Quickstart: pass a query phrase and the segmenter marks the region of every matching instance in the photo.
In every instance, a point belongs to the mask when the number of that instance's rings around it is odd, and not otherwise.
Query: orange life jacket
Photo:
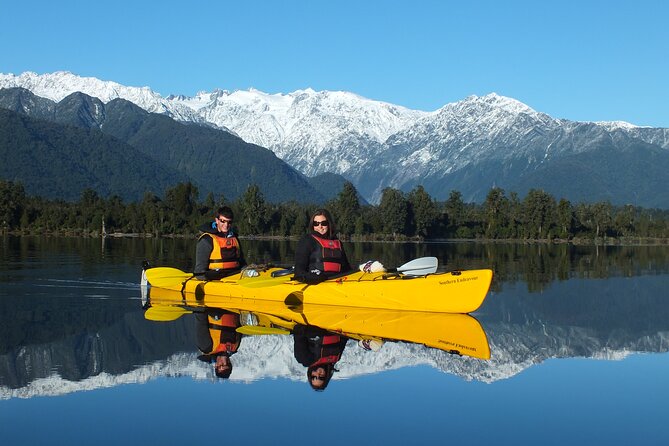
[[[312,234],[312,237],[318,242],[321,247],[320,251],[311,260],[315,263],[309,266],[310,268],[314,268],[324,272],[338,273],[342,271],[342,263],[343,253],[341,243],[339,240],[335,239],[334,240],[322,238]]]
[[[231,270],[240,268],[240,251],[238,239],[235,237],[223,237],[210,233],[204,233],[200,237],[208,236],[212,238],[213,242],[213,248],[210,255],[209,262],[209,269],[224,270]]]
[[[237,351],[241,340],[241,335],[235,331],[239,324],[239,314],[223,313],[218,320],[209,314],[208,319],[209,332],[213,343],[212,350],[209,354],[224,353],[222,352],[233,353]]]

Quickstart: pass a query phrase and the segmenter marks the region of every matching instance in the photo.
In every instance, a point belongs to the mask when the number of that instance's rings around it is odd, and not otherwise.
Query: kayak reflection
[[[174,320],[186,313],[207,311],[216,308],[241,315],[240,326],[236,331],[246,334],[290,334],[309,337],[319,332],[321,337],[331,333],[355,341],[364,349],[373,351],[380,350],[385,342],[403,342],[420,344],[452,353],[486,360],[490,358],[490,350],[486,334],[481,325],[474,317],[466,314],[436,313],[307,304],[301,304],[297,295],[292,299],[286,299],[287,303],[229,297],[225,299],[218,297],[214,306],[190,293],[184,293],[158,288],[151,288],[149,292],[149,307],[146,311],[145,318],[156,321]],[[316,359],[307,365],[307,360],[301,361],[296,351],[296,360],[306,367],[311,366]]]

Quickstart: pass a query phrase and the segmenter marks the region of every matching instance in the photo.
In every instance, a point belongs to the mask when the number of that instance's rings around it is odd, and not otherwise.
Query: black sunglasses
[[[324,227],[328,227],[329,224],[327,220],[319,222],[315,221],[312,222],[313,227],[317,227],[320,226]]]

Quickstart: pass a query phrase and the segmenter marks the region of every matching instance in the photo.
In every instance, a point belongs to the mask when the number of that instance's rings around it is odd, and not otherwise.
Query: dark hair
[[[228,379],[231,375],[232,371],[232,367],[229,368],[224,371],[219,372],[215,370],[215,375],[219,378],[224,379]]]
[[[216,358],[219,356],[225,356],[229,357],[229,355],[225,353],[221,353],[220,355],[216,355],[212,358],[214,358],[214,372],[217,377],[223,379],[228,379],[231,375],[233,368],[232,362],[230,362],[230,367],[225,370],[221,371],[219,371],[216,367]]]
[[[313,230],[312,222],[316,216],[321,216],[325,217],[328,222],[328,227],[327,238],[333,238],[336,233],[336,229],[334,220],[330,212],[326,209],[322,208],[316,210],[312,215],[309,222],[310,230]]]
[[[222,206],[217,209],[216,213],[216,217],[221,216],[222,216],[229,219],[233,219],[235,217],[231,208],[227,206]]]
[[[316,391],[324,391],[328,385],[335,371],[334,364],[319,364],[317,365],[313,365],[307,368],[307,380],[312,389]],[[325,371],[325,375],[323,379],[323,385],[320,387],[315,386],[312,382],[311,372],[319,368],[323,368]]]

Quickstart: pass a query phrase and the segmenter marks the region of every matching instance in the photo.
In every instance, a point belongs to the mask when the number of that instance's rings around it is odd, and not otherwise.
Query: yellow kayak
[[[487,337],[480,323],[473,317],[467,314],[419,312],[310,304],[298,306],[288,306],[281,302],[228,297],[225,304],[218,307],[229,311],[254,314],[257,326],[243,326],[241,332],[249,334],[265,334],[290,333],[296,324],[315,326],[333,332],[339,333],[353,339],[363,340],[400,341],[421,344],[453,353],[469,356],[480,359],[490,359],[490,351]],[[188,312],[185,308],[197,311],[205,311],[193,294],[158,288],[152,288],[149,292],[149,299],[151,306],[146,313],[147,320],[173,320]]]
[[[382,272],[374,273],[356,272],[334,279],[327,280],[313,286],[292,280],[290,275],[272,278],[272,273],[283,271],[277,267],[261,272],[258,277],[244,277],[240,274],[219,280],[203,281],[194,278],[190,274],[174,268],[159,267],[144,270],[145,282],[148,287],[165,289],[193,295],[197,304],[224,308],[230,298],[237,298],[277,302],[291,306],[313,304],[377,309],[453,313],[468,313],[476,311],[484,301],[490,286],[493,274],[492,270],[486,269],[437,273],[418,276]]]

